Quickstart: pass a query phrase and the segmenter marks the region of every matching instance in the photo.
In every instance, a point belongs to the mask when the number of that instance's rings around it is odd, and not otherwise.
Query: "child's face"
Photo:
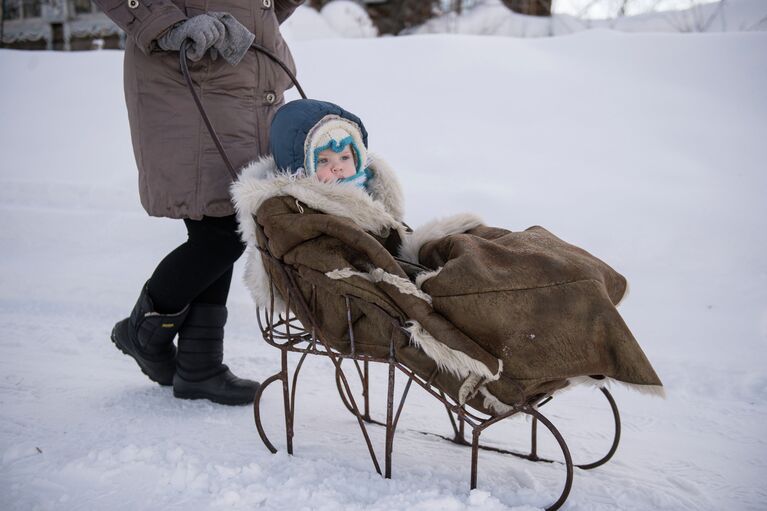
[[[323,150],[319,155],[316,167],[316,173],[321,182],[329,182],[353,176],[356,172],[356,167],[351,147],[347,145],[341,152],[337,153],[331,149]]]

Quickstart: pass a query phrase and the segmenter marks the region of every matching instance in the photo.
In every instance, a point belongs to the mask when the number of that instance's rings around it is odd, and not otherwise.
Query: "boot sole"
[[[117,327],[114,327],[111,333],[110,339],[117,349],[134,360],[140,369],[142,373],[146,376],[152,381],[162,386],[172,386],[172,381],[168,382],[160,381],[149,374],[136,357],[127,349],[120,344],[117,340],[115,331]]]
[[[205,399],[218,404],[233,406],[238,406],[253,405],[253,399],[246,401],[223,398],[219,396],[215,396],[197,392],[188,392],[178,391],[174,389],[173,396],[179,399],[194,400]]]

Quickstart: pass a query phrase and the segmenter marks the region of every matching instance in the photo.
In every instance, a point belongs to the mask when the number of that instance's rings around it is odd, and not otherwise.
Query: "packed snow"
[[[385,157],[398,172],[406,193],[407,220],[414,227],[434,217],[464,211],[479,213],[488,224],[520,230],[536,223],[597,255],[628,277],[632,290],[620,310],[666,386],[666,401],[613,387],[623,422],[623,437],[613,461],[591,472],[577,469],[566,510],[676,510],[763,509],[767,498],[767,450],[762,429],[767,422],[767,213],[764,139],[767,132],[767,33],[629,34],[601,30],[545,39],[440,35],[371,39],[334,39],[291,42],[302,84],[311,97],[338,102],[362,117],[369,131],[371,150]],[[130,312],[141,286],[159,260],[185,238],[182,221],[148,218],[138,203],[135,169],[122,93],[122,52],[58,53],[1,50],[0,55],[0,407],[0,501],[4,510],[115,509],[531,510],[546,507],[559,495],[564,475],[562,464],[538,464],[491,452],[480,452],[478,489],[469,492],[469,450],[420,431],[450,434],[445,410],[420,389],[411,390],[394,443],[392,480],[381,478],[374,471],[355,419],[342,407],[328,360],[308,360],[299,380],[294,457],[286,455],[281,393],[272,385],[264,396],[265,428],[280,452],[272,456],[256,434],[251,408],[173,399],[171,390],[152,383],[108,339],[112,325]],[[577,463],[597,458],[610,446],[611,416],[603,398],[592,389],[565,392],[541,410],[563,430]],[[279,370],[278,352],[262,341],[239,262],[230,298],[225,358],[236,374],[263,380]],[[521,418],[498,425],[482,436],[493,445],[526,450],[531,425]],[[383,368],[374,368],[373,413],[380,418],[385,407]],[[317,64],[332,56],[349,65],[332,74]],[[383,454],[383,428],[370,426],[378,456]],[[542,453],[556,455],[551,439],[543,437]]]

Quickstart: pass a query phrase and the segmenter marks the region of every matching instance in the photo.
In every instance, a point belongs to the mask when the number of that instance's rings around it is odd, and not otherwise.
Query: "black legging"
[[[222,305],[226,304],[231,281],[234,263],[244,252],[245,246],[237,232],[237,223],[235,215],[224,217],[205,217],[201,220],[184,219],[188,234],[188,239],[164,258],[156,268],[148,283],[148,292],[158,313],[176,313],[192,302]]]

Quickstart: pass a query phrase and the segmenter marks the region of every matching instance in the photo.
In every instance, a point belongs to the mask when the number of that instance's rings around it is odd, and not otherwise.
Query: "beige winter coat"
[[[178,53],[160,51],[154,42],[158,35],[179,21],[206,12],[229,12],[255,34],[255,42],[269,49],[295,71],[293,59],[279,31],[279,24],[289,16],[303,0],[147,0],[94,0],[108,16],[128,34],[124,62],[124,88],[135,158],[138,167],[140,199],[145,209],[152,216],[199,219],[203,216],[226,216],[234,213],[229,194],[230,176],[204,125],[180,72]],[[189,68],[202,102],[235,169],[268,152],[268,129],[275,111],[283,102],[283,92],[292,85],[287,75],[267,57],[252,49],[235,68],[220,58],[213,62],[207,55],[197,63],[190,62]]]

